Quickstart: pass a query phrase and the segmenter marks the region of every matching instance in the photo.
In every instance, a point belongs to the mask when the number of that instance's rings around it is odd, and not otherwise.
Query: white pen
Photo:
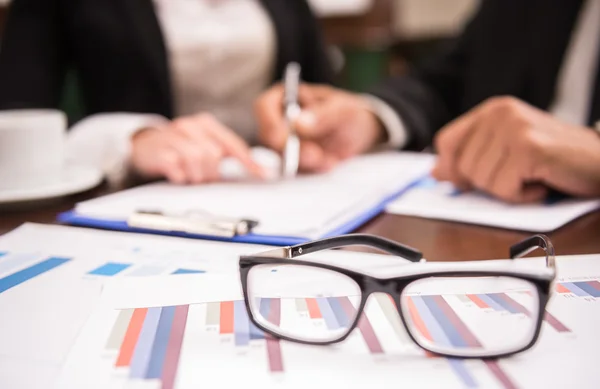
[[[300,153],[300,142],[294,126],[297,119],[301,112],[301,108],[299,102],[299,95],[301,67],[298,63],[292,62],[287,65],[284,77],[284,110],[288,135],[283,153],[281,174],[283,178],[288,178],[296,176],[298,172]]]

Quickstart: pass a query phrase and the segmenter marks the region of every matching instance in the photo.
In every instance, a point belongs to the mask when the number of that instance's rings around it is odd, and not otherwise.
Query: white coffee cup
[[[46,109],[24,109],[0,111],[0,190],[11,190],[40,188],[59,182],[63,173],[65,154],[65,140],[67,124],[67,117],[62,111]]]

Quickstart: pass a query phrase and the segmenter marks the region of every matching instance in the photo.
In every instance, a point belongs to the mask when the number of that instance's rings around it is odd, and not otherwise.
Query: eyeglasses
[[[448,265],[425,263],[419,251],[383,238],[361,234],[351,234],[278,249],[251,256],[241,256],[239,263],[245,304],[252,322],[260,329],[274,337],[305,344],[326,345],[344,341],[360,323],[370,294],[384,293],[389,295],[410,338],[422,349],[443,356],[462,358],[494,358],[508,356],[531,348],[538,339],[555,272],[554,249],[549,239],[542,235],[533,236],[511,247],[510,258],[515,259],[541,247],[546,253],[545,266],[536,268],[530,262],[516,261],[508,264],[504,261],[487,263],[471,262]],[[398,275],[379,277],[338,266],[297,258],[310,253],[353,245],[369,246],[416,263],[398,267]]]

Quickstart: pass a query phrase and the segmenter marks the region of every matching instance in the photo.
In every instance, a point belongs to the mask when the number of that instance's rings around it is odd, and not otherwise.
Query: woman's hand
[[[148,178],[159,178],[166,177],[169,181],[179,184],[197,184],[220,180],[219,166],[221,161],[226,157],[232,157],[240,161],[250,174],[259,178],[263,178],[265,174],[260,166],[251,159],[249,147],[237,134],[223,125],[210,114],[200,114],[174,120],[167,125],[159,128],[149,128],[141,130],[132,137],[131,144],[131,164],[136,172]]]

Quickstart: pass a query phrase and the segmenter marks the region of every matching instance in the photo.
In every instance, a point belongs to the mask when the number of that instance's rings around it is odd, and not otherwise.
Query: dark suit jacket
[[[66,72],[73,67],[80,81],[86,114],[118,111],[155,113],[170,117],[174,115],[167,54],[163,38],[151,0],[13,0],[0,49],[0,109],[30,107],[57,108],[61,99]],[[276,64],[272,80],[280,80],[285,65],[292,60],[302,64],[303,78],[308,82],[329,83],[333,77],[317,22],[305,0],[260,0],[274,23],[278,41]]]
[[[513,95],[541,109],[547,109],[553,100],[557,77],[583,0],[482,0],[482,6],[459,38],[433,58],[413,68],[408,76],[389,80],[374,89],[372,93],[384,100],[400,114],[411,136],[410,149],[421,149],[430,144],[435,132],[447,123],[490,97],[500,95]],[[597,80],[589,124],[600,119],[600,86]]]

